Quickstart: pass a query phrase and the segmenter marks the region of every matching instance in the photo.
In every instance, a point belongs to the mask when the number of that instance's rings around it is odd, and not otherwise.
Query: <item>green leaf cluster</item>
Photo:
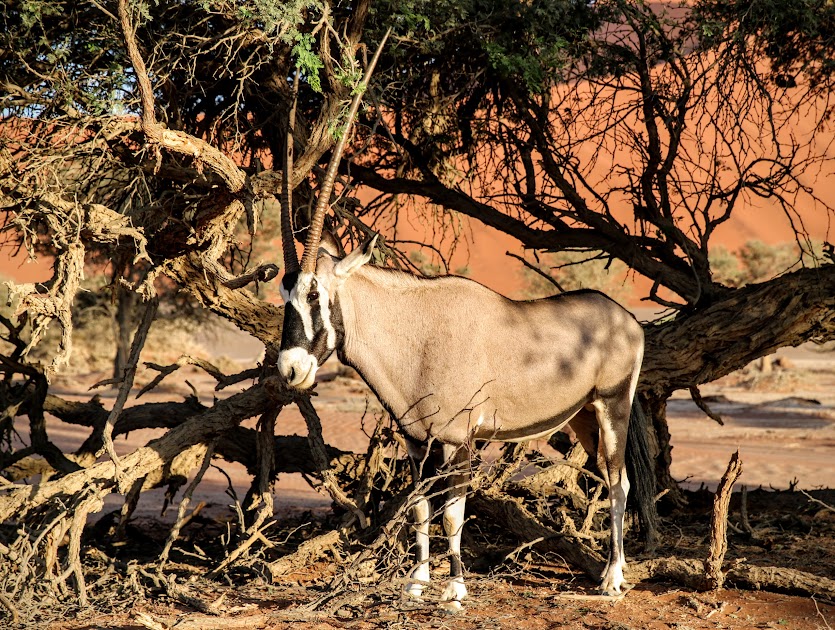
[[[779,87],[794,87],[803,76],[822,87],[830,86],[835,73],[835,3],[830,0],[701,0],[694,5],[693,19],[698,24],[702,47],[711,48],[726,42],[735,47],[739,55],[750,57],[764,55],[772,64],[772,78]]]

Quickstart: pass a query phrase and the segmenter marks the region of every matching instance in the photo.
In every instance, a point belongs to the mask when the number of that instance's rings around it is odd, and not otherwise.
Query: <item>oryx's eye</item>
[[[307,299],[308,303],[312,303],[318,301],[319,297],[319,293],[316,291],[310,291],[307,296]]]

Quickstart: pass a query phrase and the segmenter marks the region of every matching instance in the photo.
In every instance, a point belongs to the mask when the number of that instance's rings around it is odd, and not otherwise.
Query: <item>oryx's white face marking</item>
[[[278,358],[278,368],[290,386],[300,389],[308,389],[314,384],[317,370],[337,347],[343,334],[341,313],[337,296],[337,291],[347,277],[370,259],[376,237],[341,260],[334,259],[332,251],[321,249],[315,273],[303,271],[286,273],[281,282],[280,292],[285,304],[285,311],[280,352]]]

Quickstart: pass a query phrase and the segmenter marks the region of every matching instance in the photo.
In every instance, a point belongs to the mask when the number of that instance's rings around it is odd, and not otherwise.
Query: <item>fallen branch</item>
[[[287,403],[293,400],[294,394],[285,390],[281,385],[271,387],[268,394],[268,384],[258,384],[245,391],[218,402],[211,408],[190,418],[161,437],[122,458],[123,483],[128,487],[141,478],[163,467],[190,446],[208,441],[244,420],[261,414],[277,397]],[[87,487],[95,486],[102,497],[114,490],[114,465],[109,460],[40,485],[34,497],[30,487],[13,490],[0,498],[0,523],[14,517],[20,520],[31,510],[67,495],[75,495]]]
[[[504,528],[523,540],[543,539],[536,545],[539,550],[553,552],[557,554],[573,567],[580,569],[586,576],[595,581],[600,579],[605,562],[602,556],[582,541],[550,527],[542,522],[526,507],[521,499],[507,495],[495,488],[488,488],[477,492],[469,499],[468,503],[479,518],[483,518],[489,521],[502,523]]]
[[[835,512],[835,508],[820,500],[815,498],[807,492],[803,490],[799,490],[809,501],[818,505],[825,509],[825,510]]]
[[[835,604],[835,580],[801,571],[780,567],[766,567],[740,562],[733,565],[725,574],[725,581],[735,587],[813,597],[818,600],[830,604]],[[668,557],[628,563],[625,575],[630,582],[662,580],[672,582],[699,591],[711,588],[704,580],[704,562],[698,559],[683,559],[672,557]]]
[[[302,543],[296,551],[273,562],[268,565],[273,582],[278,582],[284,577],[310,565],[341,544],[344,531],[340,530],[332,530],[326,533],[311,539]]]

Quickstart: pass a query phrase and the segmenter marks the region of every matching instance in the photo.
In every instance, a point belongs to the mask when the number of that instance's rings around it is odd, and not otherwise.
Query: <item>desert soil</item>
[[[594,585],[573,573],[557,558],[529,554],[521,563],[492,573],[480,567],[490,541],[475,535],[464,538],[470,596],[461,615],[445,616],[430,599],[421,606],[401,601],[395,584],[328,618],[300,612],[302,607],[324,593],[335,566],[324,561],[280,584],[268,584],[257,578],[229,584],[192,577],[194,594],[209,602],[225,592],[223,618],[206,618],[194,627],[197,612],[164,596],[115,605],[113,614],[87,612],[48,626],[52,628],[141,628],[137,615],[150,614],[163,627],[180,627],[325,628],[596,628],[604,629],[651,628],[831,628],[835,623],[835,606],[806,597],[732,589],[700,593],[663,583],[639,584],[618,602],[566,598],[565,592],[592,594]],[[728,558],[745,557],[758,563],[795,567],[835,579],[835,514],[794,494],[786,504],[773,490],[791,488],[810,490],[835,487],[835,353],[818,352],[812,346],[780,351],[780,365],[767,375],[751,367],[702,388],[702,394],[724,421],[724,427],[704,415],[683,391],[672,398],[668,412],[674,450],[673,474],[690,490],[704,489],[690,511],[664,518],[665,552],[700,558],[706,544],[709,489],[714,489],[732,453],[738,449],[745,469],[741,480],[751,492],[751,521],[764,532],[757,545],[732,533]],[[335,362],[323,368],[314,403],[322,419],[325,442],[349,451],[364,451],[368,441],[361,419],[368,425],[381,408],[361,381],[338,375]],[[313,523],[330,515],[330,498],[315,491],[297,474],[280,477],[274,491],[277,515],[289,530],[297,524]],[[207,502],[199,523],[230,521],[230,488],[241,500],[251,481],[242,467],[223,463],[227,476],[212,467],[195,493],[193,503]],[[191,393],[190,382],[206,405],[212,402],[214,382],[197,370],[182,369],[137,403],[172,399]],[[160,515],[162,490],[144,494],[133,525],[163,542],[175,511]],[[244,365],[253,365],[261,347],[249,338],[225,335],[211,344],[215,354],[224,354]],[[102,376],[94,374],[59,381],[53,391],[68,398],[88,399],[87,387]],[[50,437],[64,448],[79,444],[85,436],[76,429],[49,419]],[[276,429],[277,434],[306,434],[305,423],[296,410],[283,410]],[[117,452],[127,453],[160,434],[156,431],[138,431],[116,441]],[[103,514],[120,507],[119,497],[110,497]],[[630,543],[627,553],[640,554],[640,546]],[[140,373],[138,387],[154,376]],[[731,522],[740,520],[732,505]],[[101,395],[108,407],[110,393]],[[821,495],[831,502],[835,493]]]

